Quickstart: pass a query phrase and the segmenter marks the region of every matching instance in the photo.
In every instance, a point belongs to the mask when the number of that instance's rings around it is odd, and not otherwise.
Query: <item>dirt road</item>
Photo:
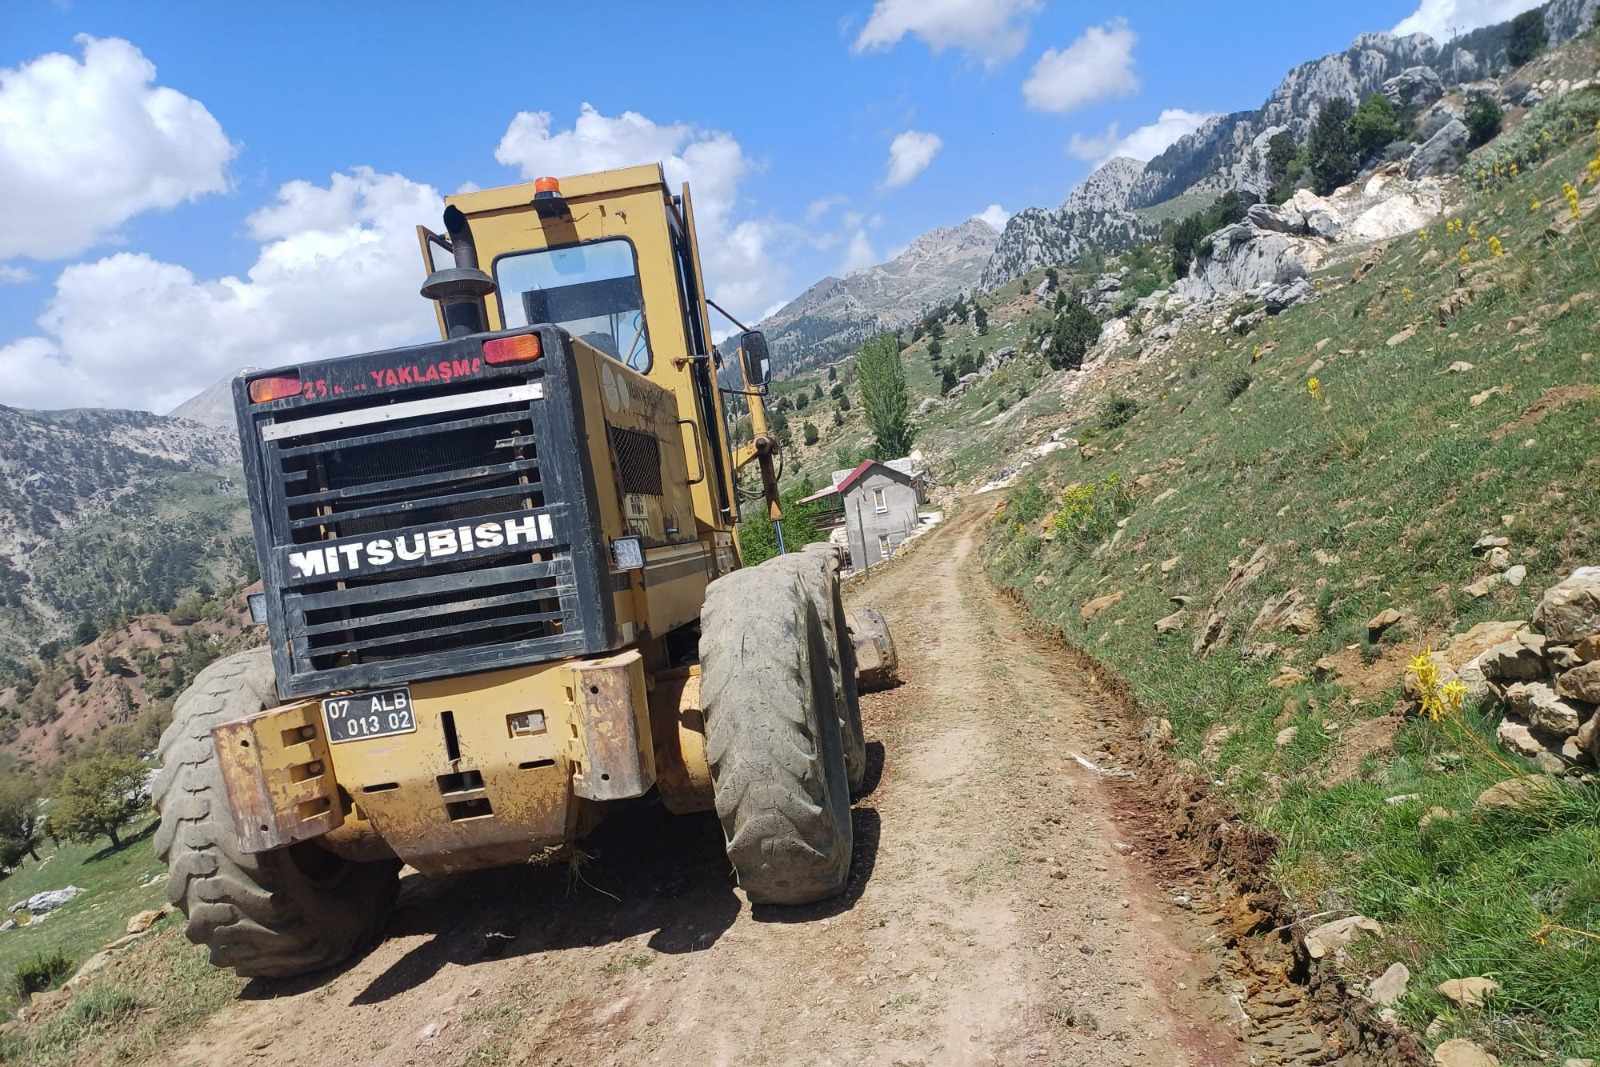
[[[714,818],[673,819],[644,808],[608,822],[580,866],[492,873],[440,883],[409,879],[386,942],[344,970],[297,986],[256,983],[165,1059],[164,1063],[529,1064],[1231,1064],[1274,1060],[1243,1043],[1217,957],[1203,946],[1216,931],[1146,867],[1136,828],[1116,823],[1119,785],[1074,758],[1094,758],[1117,726],[1086,680],[1025,636],[1023,619],[984,581],[975,555],[982,528],[970,510],[848,596],[883,609],[898,636],[906,685],[863,701],[878,781],[855,808],[856,857],[850,890],[843,899],[801,914],[753,912],[731,885]]]

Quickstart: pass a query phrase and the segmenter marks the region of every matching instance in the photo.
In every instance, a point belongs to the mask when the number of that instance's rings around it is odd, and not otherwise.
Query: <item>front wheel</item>
[[[710,584],[703,610],[700,649],[707,746],[717,813],[723,827],[727,851],[740,883],[753,903],[800,905],[838,895],[847,883],[853,843],[848,780],[832,659],[818,605],[826,595],[822,568],[796,565],[795,557],[781,557],[761,566],[738,570]]]
[[[219,660],[207,667],[177,701],[172,722],[160,740],[161,769],[153,788],[153,801],[161,817],[155,840],[156,856],[168,864],[167,898],[185,913],[187,938],[208,947],[212,964],[230,967],[243,977],[290,977],[336,964],[378,936],[398,890],[398,860],[361,863],[346,860],[309,841],[266,853],[244,853],[240,848],[210,730],[218,724],[255,714],[277,703],[270,654],[259,648]]]

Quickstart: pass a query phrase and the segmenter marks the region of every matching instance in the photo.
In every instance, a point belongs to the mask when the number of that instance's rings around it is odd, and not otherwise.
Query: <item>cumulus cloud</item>
[[[834,195],[814,199],[807,205],[805,216],[807,222],[814,223],[819,221],[833,210],[848,203],[848,198],[842,195]]]
[[[770,250],[779,228],[768,220],[740,216],[739,184],[755,168],[736,139],[729,134],[684,123],[659,123],[632,110],[608,117],[586,102],[571,129],[557,130],[549,112],[519,112],[511,121],[494,154],[498,162],[518,169],[523,178],[580,173],[660,161],[670,185],[691,182],[701,254],[711,296],[736,314],[754,318],[786,290],[787,276],[778,256]]]
[[[970,217],[983,221],[996,231],[1001,231],[1011,214],[1006,212],[1000,204],[994,203],[989,205],[982,211]]]
[[[156,67],[129,41],[80,35],[81,60],[62,53],[48,53],[15,68],[0,69],[0,188],[6,191],[7,222],[0,230],[0,259],[64,260],[114,236],[117,228],[139,213],[170,208],[204,195],[224,191],[228,185],[226,167],[237,151],[211,113],[198,101],[172,89],[155,85]]]
[[[325,187],[297,180],[280,187],[275,201],[249,217],[248,230],[261,243],[256,260],[244,277],[200,278],[184,267],[126,251],[64,269],[38,323],[41,333],[0,347],[0,401],[24,407],[106,406],[164,411],[243,366],[272,366],[419,341],[434,335],[433,308],[417,294],[420,280],[414,225],[439,218],[444,202],[436,189],[401,176],[364,168],[332,175]]]
[[[1102,134],[1090,136],[1073,133],[1066,149],[1070,155],[1099,164],[1116,157],[1128,157],[1149,162],[1181,137],[1196,130],[1215,115],[1176,108],[1162,109],[1157,121],[1136,128],[1125,135],[1121,135],[1118,123],[1112,122]]]
[[[937,55],[949,47],[962,50],[992,66],[1017,54],[1026,43],[1030,18],[1041,8],[1041,0],[878,0],[852,47],[856,53],[889,49],[909,34],[918,38]]]
[[[1397,34],[1425,33],[1440,41],[1445,41],[1458,34],[1508,20],[1525,11],[1541,5],[1542,0],[1420,0],[1417,9],[1394,27],[1393,32]]]
[[[891,143],[887,169],[884,185],[890,189],[906,185],[922,173],[931,163],[942,147],[942,139],[935,134],[908,130],[896,136]]]
[[[1063,50],[1049,49],[1040,57],[1023,86],[1023,95],[1028,106],[1040,111],[1067,112],[1099,100],[1132,94],[1140,87],[1133,66],[1133,50],[1138,38],[1124,19],[1115,18],[1100,26],[1092,26]]]
[[[0,285],[15,284],[22,284],[32,281],[34,277],[33,273],[25,268],[18,266],[0,263]]]

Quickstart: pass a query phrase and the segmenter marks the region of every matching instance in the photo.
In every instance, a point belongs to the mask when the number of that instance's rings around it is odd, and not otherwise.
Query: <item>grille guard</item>
[[[593,472],[589,467],[577,365],[570,337],[557,327],[541,326],[371,353],[269,372],[298,373],[306,388],[300,397],[252,405],[243,376],[233,384],[279,697],[283,700],[605,652],[619,646]],[[539,332],[544,354],[536,363],[496,367],[481,359],[481,345],[490,338]],[[422,473],[399,469],[409,457]]]

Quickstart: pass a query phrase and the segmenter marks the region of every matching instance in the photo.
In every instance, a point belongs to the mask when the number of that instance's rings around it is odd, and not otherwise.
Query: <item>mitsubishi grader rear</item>
[[[258,600],[270,643],[210,665],[180,699],[160,746],[158,854],[169,864],[168,896],[187,916],[187,935],[240,975],[287,976],[335,963],[380,933],[404,864],[435,876],[559,855],[620,801],[653,794],[675,814],[716,810],[737,879],[753,902],[797,905],[841,892],[852,860],[850,796],[865,766],[853,655],[832,551],[816,547],[743,568],[736,537],[739,467],[759,464],[766,503],[776,516],[772,437],[765,432],[766,344],[758,332],[741,335],[740,370],[757,435],[739,454],[731,450],[688,187],[673,196],[659,166],[645,166],[451,196],[440,234],[417,228],[427,275],[422,294],[436,303],[442,341],[248,373],[233,386],[264,592]]]

